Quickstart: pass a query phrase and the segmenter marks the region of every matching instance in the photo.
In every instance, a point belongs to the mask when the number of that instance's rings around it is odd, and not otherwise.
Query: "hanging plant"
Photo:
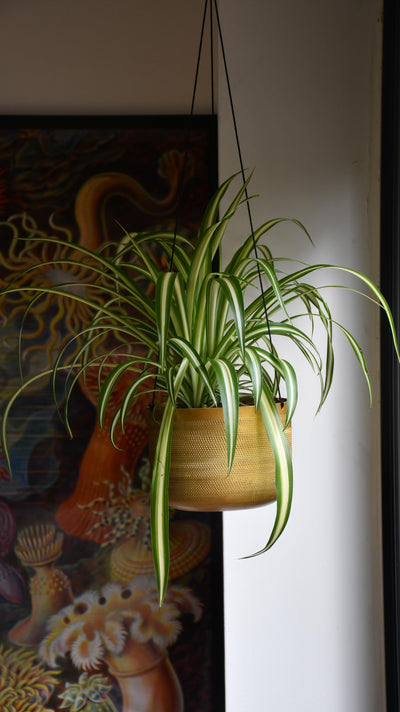
[[[2,300],[15,293],[27,293],[29,300],[21,327],[21,341],[26,317],[43,294],[78,302],[93,314],[91,321],[62,345],[52,366],[28,379],[14,394],[5,408],[2,426],[2,439],[5,456],[9,459],[6,433],[10,409],[23,390],[42,376],[51,377],[56,402],[56,376],[65,374],[65,402],[63,416],[69,433],[68,406],[74,386],[97,367],[99,387],[98,416],[100,425],[111,421],[109,432],[112,443],[118,447],[117,434],[126,427],[133,402],[153,392],[155,411],[162,410],[156,434],[151,497],[152,548],[161,602],[169,579],[168,486],[176,409],[222,409],[226,449],[226,475],[234,468],[238,431],[239,405],[248,403],[261,418],[273,455],[277,508],[274,525],[265,545],[256,554],[264,552],[276,542],[288,520],[292,498],[292,461],[286,431],[296,408],[298,392],[295,366],[284,357],[285,342],[290,342],[315,372],[321,387],[319,407],[323,405],[331,387],[334,371],[334,330],[339,329],[347,339],[372,391],[363,351],[353,335],[333,318],[323,291],[307,281],[310,276],[331,269],[357,279],[384,312],[390,326],[398,357],[399,353],[393,320],[387,301],[370,279],[352,268],[324,264],[296,266],[291,273],[280,274],[278,260],[274,258],[263,240],[284,218],[270,219],[248,235],[224,267],[219,250],[227,228],[239,207],[247,201],[247,179],[219,218],[222,202],[235,176],[223,183],[207,206],[194,244],[183,235],[166,232],[136,234],[125,233],[120,243],[98,252],[65,243],[69,250],[61,259],[48,262],[54,269],[84,265],[91,275],[84,293],[66,283],[52,286],[29,283],[39,268],[35,266],[9,283],[3,291]],[[322,328],[325,344],[321,350],[313,333],[317,322]],[[111,396],[129,373],[130,378],[118,400]],[[290,220],[308,237],[306,229],[296,220]],[[286,410],[283,422],[281,409],[285,398]],[[304,315],[310,328],[304,329]]]

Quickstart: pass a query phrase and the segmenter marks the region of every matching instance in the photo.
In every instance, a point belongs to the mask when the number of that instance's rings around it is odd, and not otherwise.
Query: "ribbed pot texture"
[[[177,409],[175,413],[171,453],[171,466],[169,478],[169,501],[171,507],[191,511],[218,511],[250,508],[263,505],[276,499],[275,476],[275,462],[271,446],[264,427],[261,412],[255,410],[253,406],[240,406],[239,411],[239,421],[237,445],[233,466],[229,475],[227,468],[226,439],[222,408]],[[150,458],[154,452],[158,430],[157,422],[150,418],[149,425]],[[291,424],[285,430],[290,447],[291,445]],[[283,423],[286,416],[286,404],[279,410]]]

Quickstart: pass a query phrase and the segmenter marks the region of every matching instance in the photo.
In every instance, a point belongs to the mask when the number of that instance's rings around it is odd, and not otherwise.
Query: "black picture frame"
[[[387,327],[382,324],[381,337],[381,385],[382,403],[381,432],[382,454],[382,495],[385,637],[385,649],[387,712],[397,712],[400,708],[400,447],[399,443],[400,427],[400,377],[399,366],[394,356]],[[400,7],[397,0],[384,0],[382,93],[381,190],[381,282],[382,290],[392,309],[397,333],[400,334]]]
[[[147,194],[160,203],[165,195],[165,171],[160,169],[162,156],[176,156],[178,152],[190,166],[190,175],[183,189],[177,185],[175,204],[156,217],[158,227],[164,220],[170,229],[175,221],[186,227],[189,234],[195,230],[207,201],[217,186],[217,120],[215,115],[184,116],[180,115],[102,116],[92,115],[51,116],[47,115],[19,116],[0,116],[0,217],[3,222],[11,212],[33,214],[43,231],[50,212],[73,223],[73,198],[78,185],[100,172],[115,171],[130,171]],[[202,593],[203,623],[200,632],[190,623],[182,622],[181,644],[170,656],[181,684],[186,712],[221,712],[225,709],[222,515],[195,513],[190,517],[211,530],[211,548],[196,580]],[[150,229],[152,217],[137,203],[126,207],[119,196],[108,208],[109,239],[113,239],[113,230],[120,231],[120,226],[111,225],[113,211],[118,210],[118,219],[130,230]],[[29,516],[40,516],[52,506],[49,499],[40,505],[38,513],[27,515],[28,508],[34,511],[38,496],[28,499],[25,507],[8,483],[0,463],[0,502],[15,512],[16,524],[30,522]],[[0,641],[7,643],[8,633],[7,618],[13,626],[17,619],[12,601],[3,599],[0,590],[0,601],[7,610],[4,616],[1,612]],[[11,545],[4,559],[16,572],[19,563]],[[80,555],[79,546],[72,535],[71,551],[75,557]],[[8,247],[0,235],[0,249],[5,255]],[[20,570],[19,575],[25,577],[28,591],[28,575]],[[24,605],[29,617],[29,602],[25,600]],[[112,702],[118,707],[118,692]]]

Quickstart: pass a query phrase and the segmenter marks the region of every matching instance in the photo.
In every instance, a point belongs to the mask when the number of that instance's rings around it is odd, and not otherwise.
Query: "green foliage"
[[[126,233],[119,244],[94,253],[78,245],[71,247],[71,258],[62,264],[85,265],[92,277],[84,292],[72,291],[68,282],[46,289],[56,296],[79,302],[90,312],[91,318],[78,335],[74,335],[61,347],[53,367],[53,389],[56,373],[66,372],[65,422],[68,428],[68,405],[73,387],[95,365],[98,370],[100,388],[98,415],[102,426],[111,403],[111,398],[123,375],[131,374],[131,381],[113,414],[110,435],[114,445],[117,426],[123,429],[133,400],[151,392],[165,404],[154,461],[151,507],[153,554],[161,602],[167,585],[169,560],[168,539],[168,480],[174,411],[178,407],[222,407],[225,421],[228,468],[232,465],[235,449],[239,403],[250,399],[260,408],[276,461],[277,509],[275,523],[263,551],[271,547],[283,531],[289,516],[292,496],[292,460],[276,401],[282,391],[287,401],[287,424],[291,419],[296,408],[298,393],[295,367],[280,353],[288,340],[309,363],[320,382],[320,408],[324,402],[331,387],[334,370],[333,333],[337,325],[349,342],[371,389],[370,381],[363,353],[357,341],[344,326],[335,324],[322,291],[306,281],[311,274],[332,268],[356,278],[370,291],[370,297],[383,309],[390,325],[396,350],[399,355],[393,320],[389,307],[381,293],[369,279],[353,269],[325,264],[298,266],[289,274],[278,271],[279,260],[274,259],[262,240],[282,219],[269,220],[248,236],[226,265],[215,267],[220,258],[220,245],[230,221],[245,200],[247,183],[241,187],[220,218],[221,203],[235,176],[223,183],[209,203],[194,245],[183,236],[165,232],[136,234]],[[29,295],[28,313],[44,289],[36,286],[32,297],[32,286],[18,280],[8,285],[6,293],[26,291]],[[8,458],[6,433],[8,414],[25,383],[8,403],[3,421],[2,436],[4,451]],[[321,350],[313,336],[316,323],[322,327],[324,345]],[[261,276],[265,284],[264,292],[256,291]],[[307,231],[297,220],[294,224],[308,236]],[[305,320],[310,327],[307,333],[302,326]],[[164,268],[172,259],[173,270]]]

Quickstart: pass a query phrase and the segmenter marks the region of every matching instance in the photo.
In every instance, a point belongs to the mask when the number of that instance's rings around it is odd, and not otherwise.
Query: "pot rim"
[[[176,407],[174,414],[174,422],[179,421],[188,421],[211,420],[220,421],[223,417],[223,411],[222,406],[208,406],[198,408]],[[249,405],[239,405],[239,418],[254,417],[262,417],[260,408],[256,411],[254,404]],[[152,412],[161,415],[162,411],[162,406],[156,403],[154,406],[148,406],[149,422],[159,426],[159,419],[152,417]],[[281,411],[286,411],[286,399],[282,399],[283,403]],[[278,404],[282,401],[276,400],[276,403]]]

